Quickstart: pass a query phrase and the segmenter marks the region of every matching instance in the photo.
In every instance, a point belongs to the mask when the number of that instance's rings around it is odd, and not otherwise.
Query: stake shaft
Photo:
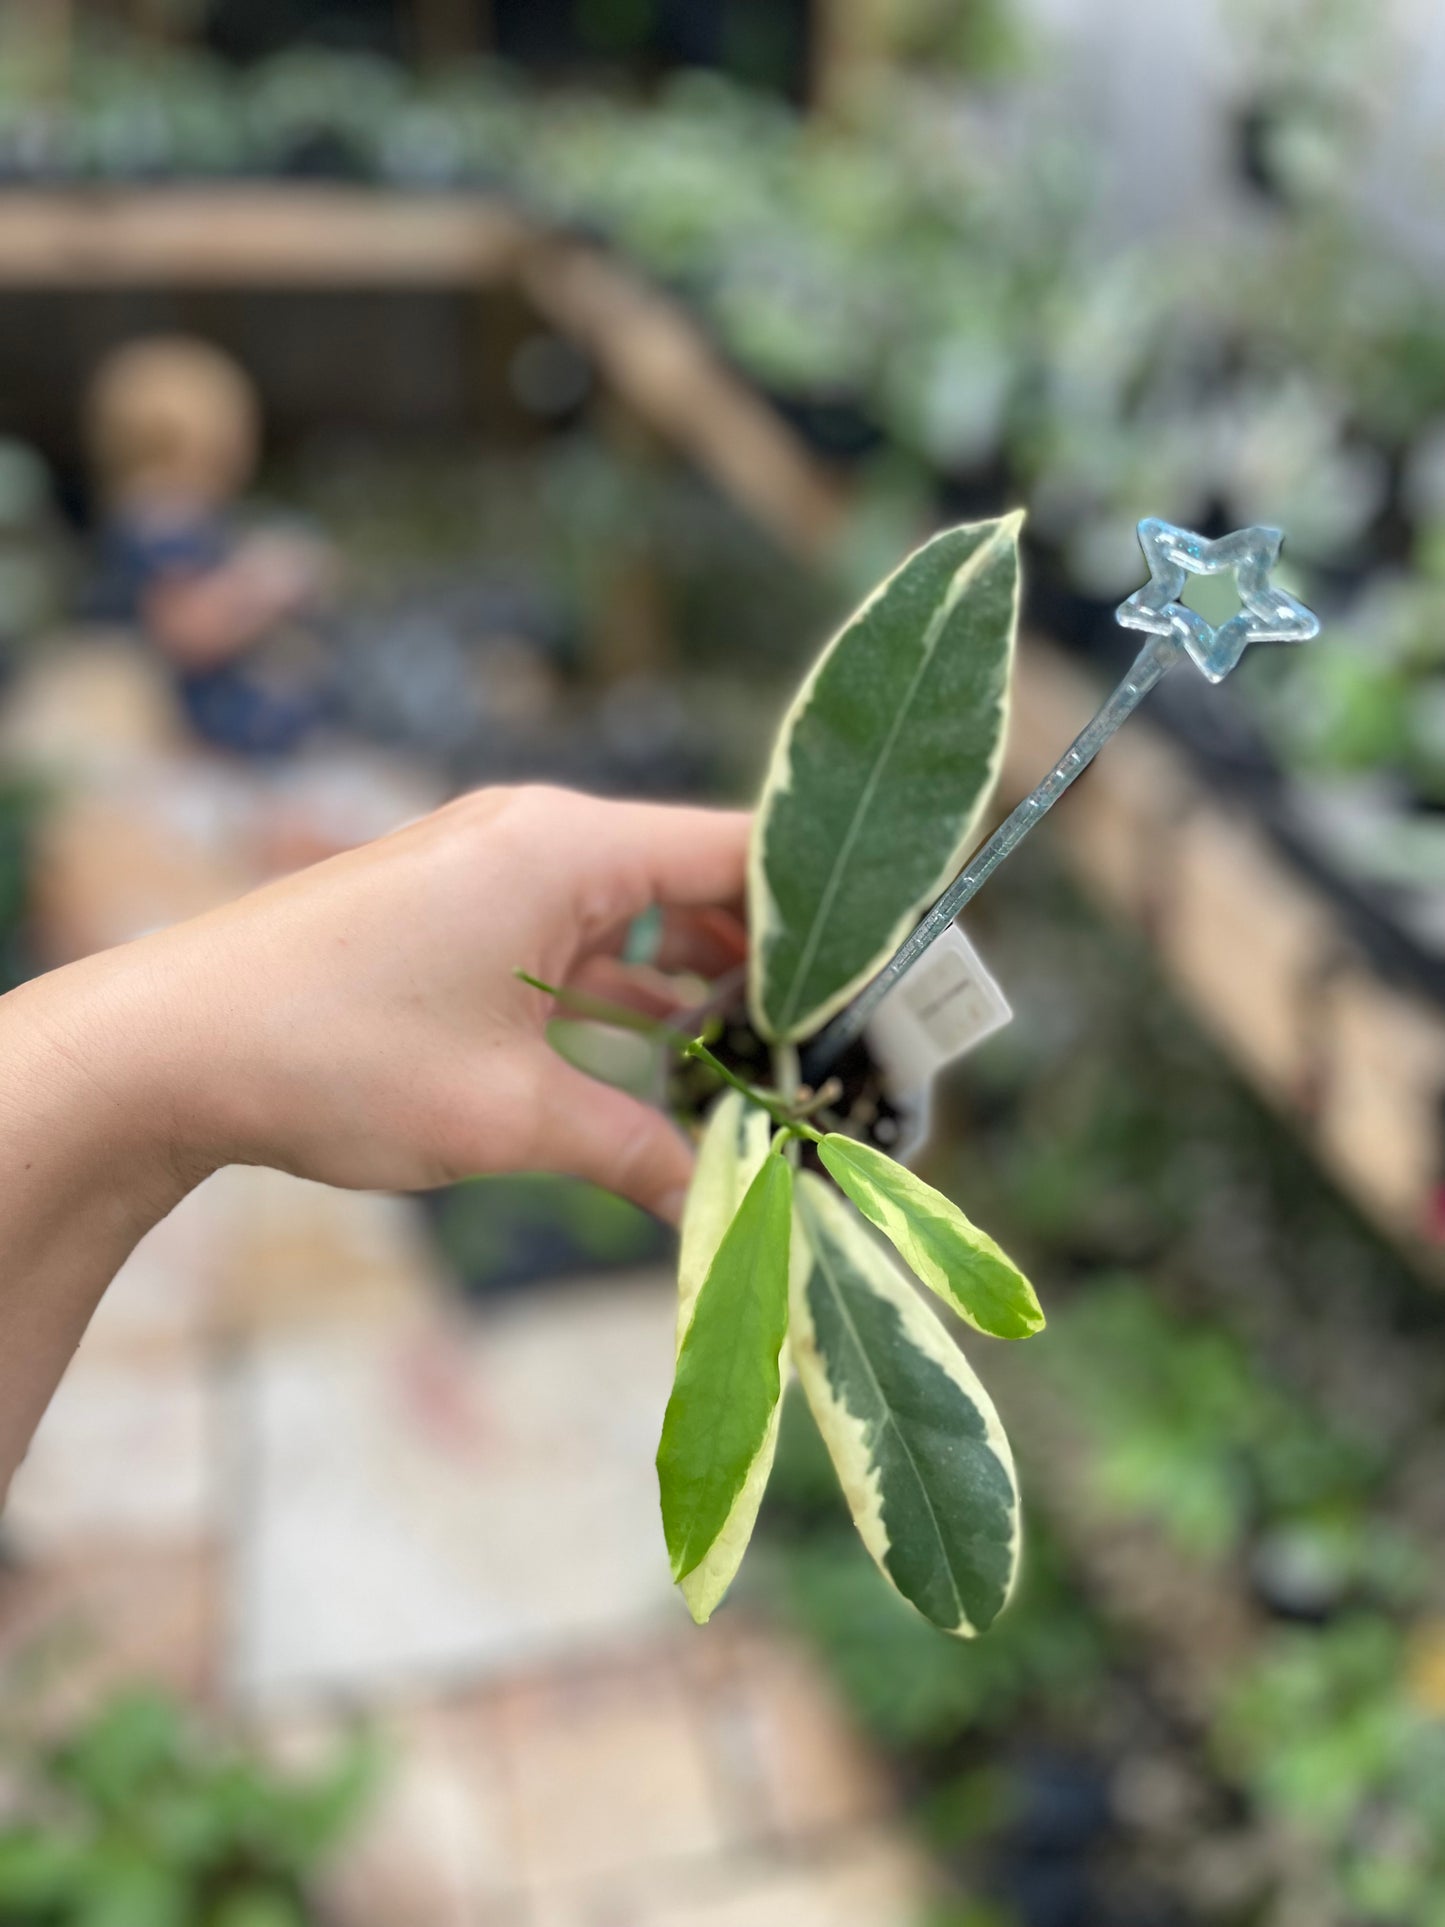
[[[1053,769],[1002,823],[904,941],[893,957],[850,1005],[841,1012],[804,1053],[804,1076],[815,1088],[844,1050],[860,1035],[880,1003],[941,933],[951,924],[981,886],[1074,781],[1158,681],[1185,653],[1173,636],[1150,636],[1128,672]]]

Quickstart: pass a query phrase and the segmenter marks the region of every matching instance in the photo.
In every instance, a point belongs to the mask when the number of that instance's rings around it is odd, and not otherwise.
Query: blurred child
[[[296,622],[320,605],[332,567],[324,545],[291,532],[246,533],[236,524],[236,504],[253,475],[258,451],[258,409],[250,381],[230,358],[203,341],[177,336],[136,339],[103,362],[88,397],[85,431],[105,510],[98,585],[90,609],[95,618],[137,626],[170,663],[185,711],[202,738],[242,754],[273,757],[292,748],[332,713],[332,681],[320,642]]]

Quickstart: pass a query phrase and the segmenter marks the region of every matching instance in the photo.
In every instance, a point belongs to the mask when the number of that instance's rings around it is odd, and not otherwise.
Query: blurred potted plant
[[[22,1759],[18,1804],[0,1827],[0,1917],[11,1927],[98,1927],[98,1923],[143,1927],[304,1927],[320,1918],[309,1893],[315,1870],[351,1826],[375,1774],[370,1747],[351,1744],[313,1777],[283,1776],[252,1753],[207,1742],[174,1702],[153,1690],[135,1689],[118,1694],[59,1744],[41,1744]]]
[[[1388,1617],[1361,1611],[1322,1631],[1280,1629],[1240,1677],[1213,1739],[1215,1753],[1283,1834],[1326,1858],[1350,1917],[1403,1927],[1436,1927],[1445,1916],[1441,1903],[1445,1746],[1438,1687],[1439,1625],[1427,1623],[1409,1640]]]

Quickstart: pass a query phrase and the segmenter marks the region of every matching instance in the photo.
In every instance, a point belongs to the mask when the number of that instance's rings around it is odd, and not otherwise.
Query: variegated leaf
[[[749,883],[752,962],[749,995],[754,1024],[769,1039],[796,1040],[812,1033],[871,977],[962,864],[994,785],[1002,750],[1018,600],[1018,533],[1023,516],[1016,514],[943,532],[902,563],[829,644],[789,710],[780,731],[754,825]]]
[[[768,1151],[773,1127],[767,1113],[730,1088],[713,1105],[702,1137],[681,1224],[678,1263],[677,1345],[680,1350],[700,1291],[722,1239]]]
[[[970,1636],[986,1629],[1006,1603],[1016,1575],[1020,1542],[1018,1493],[1011,1452],[990,1399],[955,1344],[874,1236],[827,1183],[806,1173],[797,1185],[796,1204],[807,1259],[793,1268],[790,1348],[808,1402],[833,1461],[860,1535],[885,1577],[931,1622],[953,1635]]]
[[[817,1148],[824,1166],[857,1208],[888,1238],[911,1269],[932,1290],[980,1332],[999,1338],[1020,1339],[1042,1330],[1045,1320],[1031,1285],[993,1239],[976,1227],[952,1201],[878,1148],[838,1134],[828,1134]]]
[[[769,1149],[772,1124],[766,1113],[730,1089],[715,1104],[704,1133],[682,1223],[679,1254],[677,1346],[681,1349],[699,1293],[724,1234]],[[697,1567],[680,1581],[681,1592],[696,1623],[706,1623],[734,1578],[750,1540],[775,1457],[781,1398],[760,1449],[714,1543]]]
[[[674,1578],[681,1581],[698,1568],[725,1530],[773,1427],[780,1393],[780,1355],[787,1330],[789,1257],[792,1234],[792,1171],[781,1154],[767,1155],[722,1237],[695,1304],[677,1359],[673,1390],[665,1414],[657,1460],[663,1521]]]

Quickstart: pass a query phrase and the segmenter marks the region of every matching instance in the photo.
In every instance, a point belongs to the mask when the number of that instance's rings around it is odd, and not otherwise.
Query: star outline
[[[1238,663],[1247,645],[1259,641],[1303,642],[1319,635],[1320,620],[1303,604],[1270,581],[1284,541],[1282,530],[1257,524],[1212,540],[1152,516],[1138,522],[1138,534],[1151,579],[1116,608],[1115,619],[1121,626],[1175,639],[1209,681],[1218,684]],[[1216,628],[1180,600],[1189,575],[1220,575],[1232,570],[1241,607],[1238,613]]]

